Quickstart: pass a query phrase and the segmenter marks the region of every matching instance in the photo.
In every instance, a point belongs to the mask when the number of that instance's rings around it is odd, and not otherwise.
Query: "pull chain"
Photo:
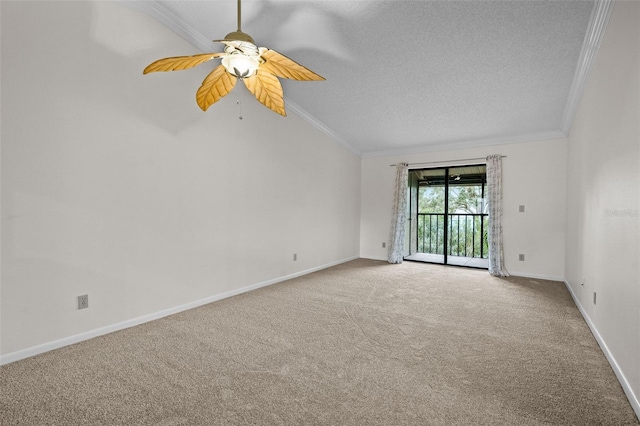
[[[242,104],[239,98],[237,101],[237,103],[239,111],[239,119],[241,120],[243,119],[242,112]]]

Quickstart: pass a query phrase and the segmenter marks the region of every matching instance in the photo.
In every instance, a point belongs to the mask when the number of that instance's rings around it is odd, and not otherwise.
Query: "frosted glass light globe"
[[[240,53],[234,53],[223,58],[221,62],[228,72],[238,78],[248,78],[254,75],[259,67],[259,63],[257,59]]]

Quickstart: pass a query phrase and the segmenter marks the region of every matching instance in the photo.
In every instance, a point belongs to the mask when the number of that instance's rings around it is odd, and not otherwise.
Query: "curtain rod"
[[[430,164],[449,163],[454,162],[469,161],[482,160],[486,160],[486,157],[480,157],[476,158],[471,158],[455,160],[448,160],[438,161],[426,162],[412,163],[408,163],[409,166],[416,165],[426,165]],[[394,167],[398,166],[396,165],[398,164],[392,164],[389,166]],[[502,154],[501,158],[506,158],[507,156]]]

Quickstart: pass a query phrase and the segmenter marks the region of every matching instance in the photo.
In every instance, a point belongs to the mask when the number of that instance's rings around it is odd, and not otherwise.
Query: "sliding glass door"
[[[410,250],[406,260],[410,260],[484,268],[488,268],[488,217],[485,200],[486,184],[486,165],[470,165],[432,169],[412,170],[409,177],[411,218],[410,222]]]

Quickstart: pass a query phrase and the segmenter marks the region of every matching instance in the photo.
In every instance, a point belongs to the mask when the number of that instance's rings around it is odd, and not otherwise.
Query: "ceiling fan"
[[[212,71],[204,80],[196,93],[196,102],[203,111],[229,93],[234,87],[238,79],[242,80],[247,88],[263,105],[282,116],[286,116],[283,95],[283,90],[278,77],[302,81],[318,81],[326,79],[276,51],[263,47],[257,47],[252,37],[241,31],[241,0],[237,0],[237,31],[227,34],[223,40],[213,40],[225,44],[224,52],[164,58],[153,62],[144,69],[143,74],[162,71],[175,71],[191,68],[216,58],[222,58],[221,64]]]

